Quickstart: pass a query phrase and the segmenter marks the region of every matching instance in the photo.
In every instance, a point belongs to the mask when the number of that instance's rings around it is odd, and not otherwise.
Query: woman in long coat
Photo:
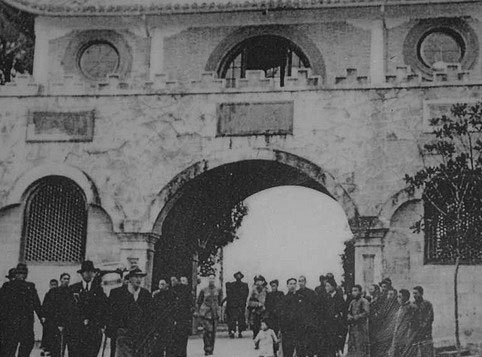
[[[362,289],[360,285],[355,285],[352,289],[352,294],[354,298],[351,302],[348,311],[347,319],[349,326],[348,352],[347,357],[365,357],[369,356],[369,345],[368,322],[369,311],[370,311],[369,303],[366,299],[362,297]]]

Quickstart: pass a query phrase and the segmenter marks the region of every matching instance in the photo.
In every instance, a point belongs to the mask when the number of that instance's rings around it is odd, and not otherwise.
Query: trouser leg
[[[22,330],[23,330],[20,335],[20,344],[18,353],[18,357],[29,357],[33,349],[34,345],[34,337],[33,324],[28,326],[23,326]]]
[[[228,330],[230,332],[235,332],[236,330],[236,323],[238,318],[237,314],[237,310],[234,308],[230,308],[227,310]]]
[[[245,314],[245,307],[239,307],[238,309],[237,316],[238,330],[240,333],[246,330],[247,328]]]
[[[2,347],[0,355],[2,357],[15,357],[15,355],[19,342],[19,332],[20,332],[18,328],[7,328],[4,332],[4,336],[2,342]]]
[[[293,357],[295,349],[295,336],[286,333],[282,333],[282,344],[283,356],[286,357]]]

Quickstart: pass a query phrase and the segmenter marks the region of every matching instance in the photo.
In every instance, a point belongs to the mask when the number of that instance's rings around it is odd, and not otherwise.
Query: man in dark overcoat
[[[65,350],[68,345],[69,353],[72,348],[70,344],[70,334],[72,330],[72,319],[75,309],[75,301],[69,288],[70,276],[67,272],[60,275],[60,286],[49,291],[44,300],[42,308],[46,319],[44,324],[49,324],[49,328],[52,329],[51,343],[48,347],[52,357],[58,357],[64,354]]]
[[[323,297],[322,306],[323,316],[321,316],[320,326],[321,330],[320,337],[320,356],[329,357],[335,357],[339,352],[343,352],[347,332],[346,321],[346,317],[347,313],[345,300],[342,294],[337,288],[336,281],[332,278],[327,278],[325,284],[325,293]]]
[[[2,288],[2,293],[0,305],[1,320],[3,324],[3,337],[1,355],[3,357],[14,357],[18,346],[18,357],[29,357],[34,345],[34,311],[43,323],[40,300],[34,284],[26,281],[28,274],[27,264],[19,263],[16,268],[15,273],[16,276],[14,280],[5,283]]]
[[[279,285],[279,281],[275,279],[269,283],[272,290],[267,294],[266,299],[266,319],[268,320],[270,328],[278,335],[279,329],[279,311],[281,303],[284,297],[284,293],[278,290]]]
[[[283,357],[292,357],[295,350],[297,337],[297,333],[299,326],[298,303],[298,298],[296,290],[297,285],[297,281],[294,277],[287,280],[287,287],[288,291],[281,302],[279,312],[279,317],[281,336]]]
[[[171,291],[173,295],[173,302],[172,306],[173,310],[173,331],[172,338],[167,349],[167,356],[172,357],[186,357],[187,353],[187,344],[192,325],[193,301],[189,286],[179,284],[178,279],[171,279],[172,286]]]
[[[123,272],[121,269],[116,272],[120,275],[122,285],[111,290],[109,294],[108,301],[109,308],[108,317],[106,323],[106,327],[105,334],[110,340],[110,357],[115,357],[116,347],[117,331],[118,327],[114,318],[113,313],[114,307],[114,303],[119,299],[119,295],[123,294],[123,289],[128,285],[127,275],[123,276]]]
[[[143,350],[148,340],[146,334],[150,326],[152,319],[152,300],[151,293],[147,290],[141,287],[142,282],[142,278],[146,276],[139,267],[135,266],[127,273],[128,284],[123,286],[111,297],[112,315],[113,325],[117,327],[116,336],[116,357],[132,357],[138,355],[138,350]]]
[[[238,337],[242,338],[242,332],[246,330],[246,316],[245,316],[247,300],[249,295],[249,289],[248,284],[242,281],[244,275],[240,272],[234,273],[235,282],[230,282],[226,283],[226,300],[227,304],[226,309],[228,324],[229,337],[233,338],[236,331],[236,324],[238,329]]]
[[[298,279],[299,287],[297,292],[298,300],[299,327],[298,332],[296,349],[298,357],[312,357],[317,353],[318,343],[318,336],[319,330],[318,317],[320,313],[321,305],[321,298],[317,296],[313,289],[309,289],[306,285],[306,277],[302,276]]]
[[[150,346],[150,350],[149,355],[163,357],[167,351],[168,346],[172,339],[174,324],[173,310],[174,296],[166,280],[162,279],[159,282],[159,289],[153,295],[153,309],[152,307],[153,320],[150,333],[153,337]]]
[[[71,328],[70,341],[71,352],[69,351],[70,357],[97,357],[102,341],[102,330],[105,326],[106,322],[108,309],[107,298],[101,286],[95,283],[94,279],[97,272],[92,261],[86,261],[83,262],[78,272],[82,277],[81,281],[71,286],[70,290],[75,302]]]

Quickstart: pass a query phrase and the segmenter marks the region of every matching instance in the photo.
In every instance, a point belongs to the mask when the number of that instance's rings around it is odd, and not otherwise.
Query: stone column
[[[160,236],[154,233],[120,233],[119,238],[121,243],[120,254],[121,262],[125,264],[128,267],[132,265],[138,265],[147,275],[144,281],[144,287],[150,290],[151,285],[153,265],[154,249],[155,244],[160,237]]]
[[[156,74],[164,73],[165,70],[164,65],[164,53],[165,39],[178,33],[183,30],[179,28],[174,28],[164,29],[156,27],[151,30],[150,49],[150,65],[149,76],[152,81]]]
[[[385,51],[386,53],[385,44],[386,43],[385,36],[385,27],[383,19],[378,19],[373,21],[371,28],[371,34],[370,57],[370,78],[372,84],[378,84],[385,83],[385,69],[386,65],[385,60]]]
[[[45,86],[47,84],[49,72],[49,36],[48,27],[43,21],[43,17],[35,17],[35,42],[34,53],[33,72],[33,76],[36,82]]]

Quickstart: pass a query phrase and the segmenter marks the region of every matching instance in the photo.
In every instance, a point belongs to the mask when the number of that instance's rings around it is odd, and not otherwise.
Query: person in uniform
[[[319,283],[321,284],[316,287],[315,288],[315,292],[317,295],[321,297],[321,296],[325,295],[326,291],[325,290],[326,277],[324,275],[320,275],[319,278]]]
[[[433,307],[431,303],[423,298],[424,291],[421,286],[415,286],[413,290],[414,303],[417,308],[414,324],[415,336],[415,343],[419,353],[419,356],[424,357],[433,357],[434,355],[432,331],[432,326],[434,319]]]
[[[34,284],[26,281],[28,274],[28,269],[25,263],[19,263],[15,270],[15,279],[4,284],[2,290],[0,305],[1,320],[3,324],[3,337],[1,355],[3,357],[14,357],[18,347],[18,357],[29,357],[34,345],[34,313],[36,313],[40,321],[44,321],[41,309],[41,304]]]
[[[400,289],[398,296],[398,301],[400,306],[395,317],[395,324],[393,336],[392,345],[389,351],[389,357],[413,357],[417,356],[416,349],[413,345],[415,335],[414,326],[414,321],[417,312],[417,308],[414,304],[410,303],[410,292],[405,289]]]
[[[171,289],[173,300],[172,309],[173,307],[173,327],[172,338],[167,348],[167,356],[172,357],[186,357],[187,353],[187,348],[188,338],[191,330],[192,324],[193,302],[190,288],[186,285],[179,284],[177,277],[171,277]]]
[[[342,353],[344,348],[347,330],[346,327],[346,303],[342,294],[337,289],[336,280],[328,278],[325,283],[325,294],[323,300],[323,307],[324,313],[322,327],[323,331],[320,335],[320,341],[322,341],[322,349],[318,356],[334,357],[339,353]]]
[[[271,329],[275,332],[276,336],[279,332],[279,309],[282,301],[284,297],[284,293],[278,290],[279,285],[279,281],[275,279],[270,282],[271,291],[267,293],[266,300],[266,318],[269,324]]]
[[[280,315],[280,320],[281,341],[283,356],[286,357],[293,357],[295,351],[298,327],[299,326],[298,307],[298,298],[296,290],[297,286],[297,281],[294,277],[287,280],[287,293],[282,300],[279,311]]]
[[[217,288],[215,284],[215,275],[211,274],[209,277],[209,285],[200,292],[197,303],[198,307],[198,315],[201,319],[204,330],[203,338],[204,342],[204,351],[206,356],[213,355],[215,340],[217,324],[220,314],[220,309],[222,302],[222,293],[221,289]]]
[[[70,339],[71,351],[69,350],[70,357],[96,357],[100,349],[102,341],[102,331],[106,323],[108,307],[107,298],[101,286],[93,282],[97,271],[91,261],[87,260],[82,263],[81,268],[77,271],[82,277],[81,281],[71,286],[70,290],[75,302],[71,330]]]
[[[318,318],[320,313],[321,303],[321,298],[318,297],[314,291],[306,286],[306,276],[300,276],[298,280],[299,288],[297,292],[298,300],[299,327],[297,337],[297,343],[296,348],[298,357],[313,357],[317,351],[318,335],[319,329]]]
[[[151,294],[148,290],[141,287],[142,282],[142,278],[146,276],[139,267],[135,266],[131,268],[126,276],[128,284],[123,286],[111,297],[112,315],[113,325],[117,327],[116,336],[116,348],[115,357],[133,357],[138,355],[138,351],[142,351],[145,345],[146,330],[150,325],[152,313],[152,299]]]
[[[242,338],[242,332],[246,330],[246,319],[245,315],[246,305],[249,294],[249,285],[241,280],[245,277],[241,272],[234,273],[235,282],[230,282],[226,283],[226,299],[227,305],[226,309],[228,324],[229,337],[234,338],[237,324],[238,332],[238,337]]]
[[[369,357],[369,345],[368,322],[368,318],[370,311],[369,303],[362,295],[362,287],[359,285],[355,285],[352,289],[353,300],[351,302],[348,310],[347,319],[349,326],[348,351],[347,357]]]

